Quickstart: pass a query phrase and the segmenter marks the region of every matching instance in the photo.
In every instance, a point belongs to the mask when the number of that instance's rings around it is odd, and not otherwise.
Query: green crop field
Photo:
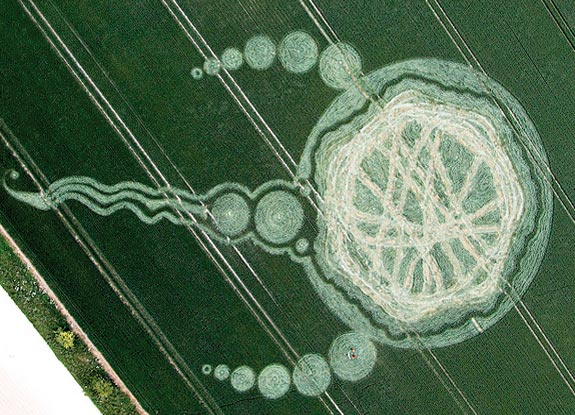
[[[575,123],[575,7],[567,0],[377,0],[237,0],[145,0],[133,1],[9,0],[0,2],[0,172],[0,220],[149,414],[571,414],[575,412],[575,255]]]

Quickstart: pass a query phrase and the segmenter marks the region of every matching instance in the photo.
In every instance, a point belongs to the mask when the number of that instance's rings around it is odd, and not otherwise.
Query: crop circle
[[[354,83],[354,77],[359,77],[361,72],[362,66],[361,58],[358,52],[350,45],[346,43],[340,42],[329,46],[322,52],[319,61],[319,70],[320,76],[324,83],[328,86],[335,89],[346,89]]]
[[[250,209],[244,197],[236,193],[227,193],[217,198],[213,203],[211,211],[216,227],[223,235],[233,237],[239,235],[247,229],[250,219]]]
[[[230,70],[236,70],[240,68],[243,63],[243,56],[241,52],[236,48],[227,48],[222,54],[221,59],[222,65],[225,69]]]
[[[293,382],[297,390],[302,394],[306,396],[318,396],[325,392],[331,383],[331,375],[329,365],[322,356],[315,354],[309,354],[302,357],[297,363],[293,373]]]
[[[254,370],[247,366],[240,366],[233,371],[230,376],[230,381],[231,385],[237,392],[242,393],[246,392],[252,389],[255,384],[256,376]]]
[[[355,382],[364,378],[370,374],[374,367],[377,357],[377,351],[374,344],[362,334],[353,332],[342,335],[335,339],[330,348],[329,353],[329,364],[336,376],[343,380]]]
[[[276,46],[272,39],[265,35],[256,35],[248,40],[245,46],[244,53],[244,58],[246,62],[252,69],[259,70],[264,70],[270,68],[274,62],[276,55]]]
[[[278,399],[286,394],[290,388],[291,378],[289,371],[285,366],[278,364],[271,364],[273,365],[266,366],[260,373],[258,377],[258,389],[263,396],[269,399]]]
[[[552,215],[552,194],[542,170],[535,164],[547,164],[547,158],[537,131],[519,102],[497,82],[463,65],[432,59],[422,59],[403,62],[385,67],[362,78],[373,94],[369,99],[353,86],[344,91],[327,109],[309,136],[298,170],[298,181],[313,180],[320,195],[319,235],[313,244],[318,265],[315,286],[323,300],[353,329],[372,339],[399,347],[444,347],[480,334],[498,321],[513,307],[515,299],[524,293],[537,272],[547,245]],[[327,284],[326,278],[336,284],[337,290]]]
[[[296,237],[303,225],[304,216],[302,207],[297,197],[287,191],[277,190],[267,194],[257,203],[255,214],[255,226],[258,233],[265,241],[278,245],[287,243]]]
[[[317,44],[313,38],[307,33],[300,31],[295,31],[285,36],[279,45],[278,50],[278,57],[283,67],[289,72],[300,74],[307,72],[316,64],[318,56],[318,49]]]

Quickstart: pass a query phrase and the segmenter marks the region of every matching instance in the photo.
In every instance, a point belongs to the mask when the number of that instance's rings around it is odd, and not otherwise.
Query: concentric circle
[[[242,66],[243,62],[243,56],[240,50],[236,48],[228,48],[222,53],[221,60],[223,67],[228,70],[237,70]]]
[[[329,365],[322,356],[315,354],[309,354],[302,357],[297,363],[293,373],[293,382],[299,392],[306,396],[317,396],[325,392],[331,383],[331,375]]]
[[[217,198],[212,205],[211,212],[217,229],[226,236],[233,237],[239,235],[247,229],[250,218],[250,209],[246,200],[240,195],[236,193],[227,193]]]
[[[255,226],[258,233],[264,240],[271,243],[280,245],[289,242],[297,236],[303,224],[304,216],[303,209],[297,197],[287,191],[277,190],[269,193],[262,197],[256,207],[255,214]]]
[[[296,251],[301,254],[305,253],[308,249],[310,245],[308,240],[304,238],[302,238],[296,241],[295,247]]]
[[[203,68],[206,74],[209,75],[213,76],[218,74],[221,68],[221,65],[218,59],[212,57],[207,59],[204,63]]]
[[[223,381],[229,378],[230,374],[230,369],[227,365],[223,364],[218,364],[215,368],[213,372],[215,378],[220,381]]]
[[[377,351],[375,345],[366,337],[359,333],[351,332],[353,333],[347,333],[336,338],[332,344],[329,351],[329,362],[333,371],[340,379],[353,382],[358,381],[368,376],[374,368],[377,357]]]
[[[246,62],[252,69],[259,70],[264,70],[270,68],[274,62],[276,55],[276,48],[275,44],[271,38],[265,35],[258,35],[249,39],[246,44],[244,51],[244,57]]]
[[[204,375],[208,375],[212,373],[212,366],[208,364],[206,364],[202,366],[202,372]]]
[[[307,33],[300,31],[295,31],[285,36],[278,46],[278,57],[283,67],[289,72],[300,74],[307,72],[316,64],[318,56],[318,46],[314,39]]]
[[[285,366],[278,364],[273,364],[264,368],[260,373],[258,377],[258,389],[263,396],[269,399],[278,399],[286,394],[290,388],[291,378],[289,371]]]
[[[230,381],[231,385],[237,392],[242,393],[246,392],[253,388],[256,380],[256,376],[254,370],[247,366],[240,366],[233,371],[230,376]]]
[[[319,61],[319,73],[321,78],[327,86],[336,89],[345,89],[349,87],[353,84],[355,78],[359,77],[361,72],[362,66],[361,58],[358,52],[350,45],[346,43],[341,42],[329,46],[322,52]]]
[[[204,73],[202,68],[196,67],[191,69],[190,73],[193,79],[198,80],[202,79]]]

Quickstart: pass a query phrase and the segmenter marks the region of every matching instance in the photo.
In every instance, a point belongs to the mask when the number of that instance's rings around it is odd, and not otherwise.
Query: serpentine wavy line
[[[122,209],[128,210],[135,214],[141,221],[147,224],[155,224],[164,219],[176,225],[194,224],[194,219],[183,219],[176,215],[174,211],[178,211],[205,219],[207,214],[204,208],[198,204],[194,206],[191,202],[196,202],[200,199],[189,193],[179,189],[154,189],[135,182],[124,182],[109,186],[87,177],[72,176],[54,182],[45,192],[41,193],[18,191],[9,187],[4,179],[3,186],[10,195],[21,201],[43,210],[47,210],[57,205],[70,200],[74,200],[81,203],[99,215],[108,216]],[[182,197],[187,201],[181,201],[172,196]],[[145,210],[151,211],[146,214]],[[164,199],[156,199],[160,197]]]

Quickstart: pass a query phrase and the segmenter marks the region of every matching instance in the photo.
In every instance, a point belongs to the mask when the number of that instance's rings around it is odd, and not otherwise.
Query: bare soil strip
[[[113,382],[117,385],[122,392],[127,395],[140,415],[149,415],[124,383],[105,358],[88,337],[87,335],[51,289],[29,259],[20,248],[4,227],[0,223],[0,234],[8,243],[14,252],[24,264],[29,272],[33,275],[42,291],[46,293],[55,304],[57,309],[66,319],[71,329],[83,342],[94,356]]]

